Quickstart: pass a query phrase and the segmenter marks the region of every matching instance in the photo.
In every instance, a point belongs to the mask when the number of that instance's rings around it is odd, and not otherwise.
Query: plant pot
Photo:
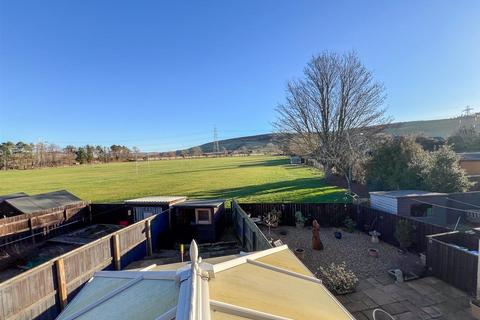
[[[475,319],[480,320],[480,301],[477,299],[471,299],[470,302],[470,310],[472,315]]]
[[[336,231],[335,230],[334,235],[336,239],[341,239],[342,237],[342,233],[340,231]]]
[[[294,250],[294,254],[300,259],[303,259],[305,254],[305,250],[301,248],[297,248]]]
[[[369,248],[368,251],[368,255],[372,257],[378,258],[379,254],[378,250],[373,248]]]

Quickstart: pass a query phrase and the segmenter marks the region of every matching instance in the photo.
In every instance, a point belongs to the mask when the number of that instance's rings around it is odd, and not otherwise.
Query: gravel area
[[[400,256],[397,251],[397,248],[381,241],[377,244],[371,243],[369,235],[358,231],[354,233],[349,233],[342,231],[342,239],[336,239],[334,235],[334,231],[340,231],[335,228],[327,228],[321,227],[320,232],[320,237],[325,249],[321,251],[312,250],[311,245],[311,238],[312,236],[311,227],[301,228],[282,226],[271,230],[271,235],[268,234],[268,228],[262,226],[262,230],[268,238],[281,239],[283,243],[287,244],[292,251],[296,248],[301,248],[305,249],[305,254],[302,261],[314,274],[319,266],[326,266],[332,263],[340,263],[345,262],[348,268],[352,270],[360,280],[380,275],[385,275],[388,270],[394,268],[400,268],[406,270],[415,270],[417,274],[421,269],[420,259],[417,254],[410,253]],[[378,250],[379,254],[378,258],[372,257],[368,255],[368,248],[374,248]],[[280,231],[286,231],[288,235],[282,235]]]

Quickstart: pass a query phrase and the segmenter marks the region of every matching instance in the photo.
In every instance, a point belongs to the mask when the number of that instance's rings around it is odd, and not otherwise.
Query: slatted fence
[[[467,234],[456,231],[443,234],[428,236],[427,259],[427,265],[429,270],[432,275],[472,295],[477,294],[478,263],[479,235]],[[476,251],[476,254],[471,251]]]
[[[233,201],[231,206],[232,210],[232,218],[235,232],[237,236],[245,250],[250,251],[255,251],[268,249],[272,247],[270,243],[263,233],[258,227],[238,204],[236,201]]]
[[[156,248],[157,243],[152,242],[151,230],[165,230],[165,226],[158,226],[165,222],[164,215],[169,215],[167,211],[138,222],[130,226],[108,235],[51,260],[4,282],[0,284],[0,320],[54,319],[68,300],[72,299],[75,295],[95,272],[106,269],[120,269],[131,261],[142,258]]]

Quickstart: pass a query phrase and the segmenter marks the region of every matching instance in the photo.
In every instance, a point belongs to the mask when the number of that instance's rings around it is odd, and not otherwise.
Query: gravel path
[[[337,264],[343,262],[356,274],[359,279],[363,279],[380,275],[385,275],[389,269],[401,267],[403,270],[406,266],[419,268],[420,264],[420,260],[417,254],[408,253],[401,258],[397,252],[397,248],[381,241],[377,244],[371,243],[370,238],[367,234],[356,231],[355,233],[349,233],[342,231],[342,239],[335,239],[334,234],[335,228],[326,228],[322,227],[320,230],[320,237],[325,249],[321,251],[316,251],[311,249],[311,227],[305,228],[300,228],[285,226],[271,229],[271,236],[268,235],[268,228],[262,226],[262,230],[268,238],[281,239],[292,251],[296,248],[301,248],[305,249],[305,255],[303,259],[304,263],[314,274],[319,266],[327,266],[333,262]],[[375,258],[368,255],[368,248],[376,248],[379,252],[379,257]],[[287,235],[280,235],[281,230],[287,231]]]

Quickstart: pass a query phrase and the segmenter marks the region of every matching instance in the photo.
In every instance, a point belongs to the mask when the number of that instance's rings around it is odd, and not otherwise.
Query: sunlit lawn
[[[134,163],[119,163],[33,170],[0,172],[0,194],[4,194],[23,191],[32,194],[62,189],[69,190],[83,199],[95,202],[109,202],[150,195],[182,195],[199,198],[236,198],[244,202],[277,202],[281,201],[300,202],[336,202],[344,200],[344,191],[325,182],[321,171],[307,167],[290,165],[286,157],[249,156],[245,157],[217,158],[155,161]]]

